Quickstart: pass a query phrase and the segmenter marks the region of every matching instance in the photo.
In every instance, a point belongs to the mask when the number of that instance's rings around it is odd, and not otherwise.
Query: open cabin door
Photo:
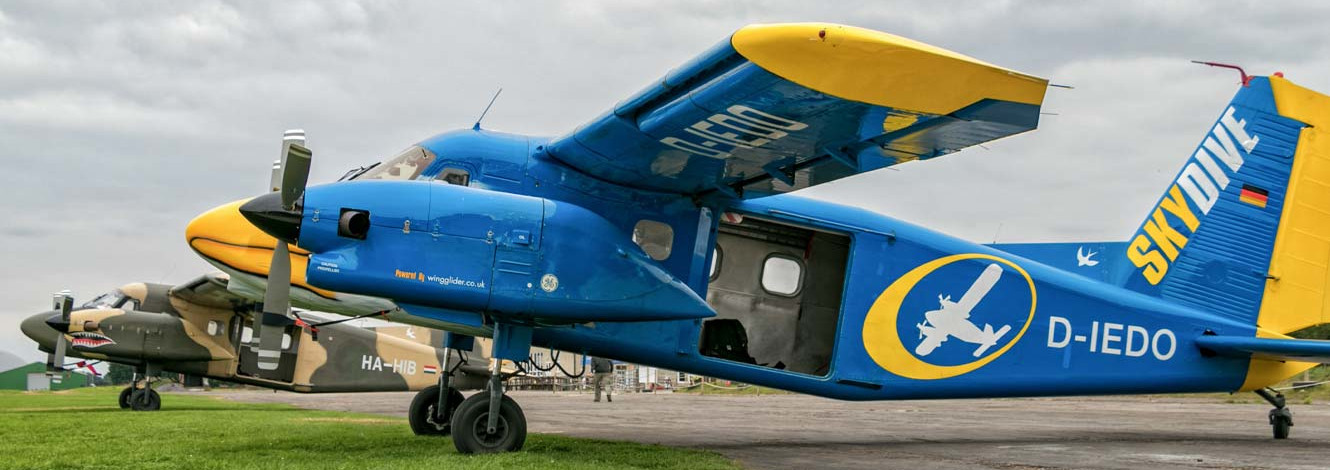
[[[719,226],[707,297],[708,302],[719,315],[703,322],[699,344],[702,355],[817,376],[828,375],[841,308],[850,244],[849,236],[747,216],[726,218]]]
[[[278,368],[274,370],[263,370],[257,367],[257,343],[259,339],[254,333],[252,326],[252,318],[248,317],[237,317],[232,335],[232,344],[237,344],[237,355],[239,359],[237,375],[246,376],[287,383],[292,383],[297,359],[300,335],[304,333],[303,329],[295,325],[286,326],[283,336]]]

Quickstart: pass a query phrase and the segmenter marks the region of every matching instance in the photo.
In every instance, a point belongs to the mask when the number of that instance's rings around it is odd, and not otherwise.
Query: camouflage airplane
[[[48,352],[48,371],[65,371],[64,355],[135,366],[135,381],[120,394],[120,406],[138,411],[157,410],[161,403],[158,393],[150,388],[149,379],[162,370],[269,388],[304,393],[394,391],[423,391],[412,404],[411,427],[418,434],[447,434],[446,420],[436,426],[429,418],[437,398],[429,395],[443,370],[442,332],[425,328],[400,326],[362,328],[302,312],[302,323],[285,328],[278,367],[272,371],[258,368],[252,320],[260,304],[228,291],[229,277],[223,273],[211,273],[177,286],[135,282],[101,295],[75,308],[69,294],[56,295],[56,309],[31,316],[20,324],[24,334],[38,343],[40,351]],[[450,362],[453,403],[460,403],[462,398],[456,390],[482,388],[489,375],[487,358],[482,354],[453,353]]]

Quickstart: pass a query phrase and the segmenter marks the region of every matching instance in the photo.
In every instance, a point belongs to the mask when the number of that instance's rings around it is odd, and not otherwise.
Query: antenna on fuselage
[[[503,89],[500,87],[496,92],[489,103],[479,117],[473,126],[473,130],[480,130],[481,122],[501,93]]]
[[[1242,67],[1236,65],[1216,62],[1191,60],[1192,63],[1214,67],[1232,69],[1238,71],[1241,77],[1241,83],[1243,87],[1248,86],[1252,77],[1253,76],[1248,75]]]

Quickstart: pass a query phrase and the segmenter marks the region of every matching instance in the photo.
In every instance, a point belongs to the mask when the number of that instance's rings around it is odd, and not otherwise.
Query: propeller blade
[[[282,160],[284,166],[282,169],[281,196],[283,209],[294,210],[297,202],[304,193],[310,169],[312,157],[312,151],[293,141],[288,141],[284,143]]]
[[[55,353],[48,353],[46,361],[46,374],[49,376],[54,374],[62,370],[61,368],[56,365],[61,363],[57,361]],[[58,349],[62,349],[64,345],[64,341],[63,338],[58,338],[56,345]]]
[[[291,271],[289,249],[286,243],[279,241],[275,246],[269,270],[262,316],[256,323],[259,342],[257,367],[262,370],[276,370],[279,364],[282,337],[286,326],[294,323],[289,316],[289,299]]]
[[[262,316],[255,324],[258,340],[257,365],[260,370],[275,370],[279,367],[283,336],[287,327],[295,322],[291,319],[289,298],[290,292],[291,262],[288,244],[280,239],[274,248],[269,269]],[[280,161],[281,173],[280,197],[282,210],[288,213],[295,213],[298,219],[300,211],[298,206],[306,187],[313,153],[303,145],[304,141],[303,131],[297,132],[289,131],[284,139],[282,154]]]
[[[63,372],[64,368],[66,341],[66,332],[58,331],[55,346],[52,354],[48,355],[47,370],[48,373]],[[73,298],[66,292],[61,292],[54,295],[53,304],[53,308],[60,311],[61,319],[67,325],[71,316]]]

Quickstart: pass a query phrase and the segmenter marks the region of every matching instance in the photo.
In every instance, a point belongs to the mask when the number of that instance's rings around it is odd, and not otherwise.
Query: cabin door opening
[[[233,333],[233,344],[237,344],[237,355],[239,359],[237,374],[263,379],[287,383],[292,382],[298,354],[299,335],[303,333],[303,329],[295,325],[286,326],[283,333],[278,367],[274,370],[263,370],[258,367],[258,350],[260,338],[253,331],[251,318],[246,318],[242,321],[234,323],[239,325],[238,331]]]
[[[826,376],[829,372],[844,289],[850,242],[849,236],[745,216],[738,223],[722,222],[719,227],[706,301],[717,311],[717,316],[703,322],[699,344],[702,355],[816,376]]]

